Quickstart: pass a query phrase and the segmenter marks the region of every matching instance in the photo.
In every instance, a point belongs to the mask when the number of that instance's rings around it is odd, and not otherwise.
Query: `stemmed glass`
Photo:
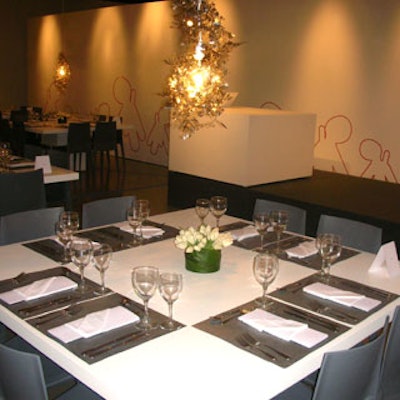
[[[72,231],[67,225],[59,221],[55,224],[55,231],[58,239],[61,243],[63,246],[63,253],[62,257],[60,261],[63,264],[70,262],[70,258],[68,252],[68,244],[72,239],[73,232]]]
[[[277,242],[276,247],[276,254],[280,254],[281,250],[280,249],[280,242],[282,233],[287,229],[288,218],[288,214],[287,211],[279,210],[275,210],[270,212],[270,222],[276,234],[276,238]]]
[[[262,294],[261,298],[257,299],[256,302],[261,308],[266,309],[268,305],[267,291],[269,286],[275,279],[277,275],[279,269],[279,265],[278,258],[273,254],[259,253],[254,257],[253,264],[253,273],[256,280],[262,287]]]
[[[93,253],[93,248],[92,243],[90,240],[82,238],[75,238],[70,242],[69,246],[71,257],[72,262],[79,268],[80,274],[81,279],[80,280],[79,289],[82,293],[85,292],[86,287],[84,273],[84,269],[91,261]]]
[[[10,160],[12,152],[11,151],[9,143],[5,142],[0,142],[0,157],[1,165],[5,172],[7,172],[9,168],[8,167]]]
[[[340,256],[342,248],[340,235],[328,233],[318,234],[316,241],[316,246],[320,255],[322,259],[321,270],[320,272],[321,276],[329,280],[331,264]]]
[[[157,325],[150,320],[148,308],[148,303],[150,299],[154,294],[158,286],[159,274],[158,268],[151,266],[140,266],[132,269],[131,279],[133,288],[137,295],[143,300],[144,306],[144,313],[139,324],[140,327],[146,331],[157,327]]]
[[[161,328],[167,330],[176,330],[180,325],[173,321],[173,303],[178,299],[179,295],[182,290],[182,275],[177,273],[161,273],[159,279],[159,291],[164,300],[168,303],[169,313],[169,317],[168,321],[164,322],[160,326]]]
[[[143,236],[142,235],[142,230],[141,230],[143,222],[147,219],[150,213],[149,202],[143,199],[133,202],[132,206],[128,208],[127,213],[127,219],[129,224],[133,230],[133,245],[140,244],[142,241]],[[139,234],[137,233],[139,228]]]
[[[266,235],[267,231],[270,226],[270,217],[268,212],[259,212],[261,213],[256,213],[253,218],[253,221],[255,225],[255,227],[260,236],[260,251],[263,252],[264,240],[264,236]]]
[[[204,225],[204,221],[205,217],[209,214],[210,210],[210,200],[201,198],[196,200],[195,209],[197,214],[200,219],[200,226],[203,225]]]
[[[105,243],[100,244],[102,245],[96,247],[93,251],[93,259],[95,268],[100,272],[101,284],[101,289],[95,293],[102,295],[106,292],[105,281],[105,272],[109,267],[113,252],[111,246]]]
[[[226,213],[227,209],[227,198],[222,196],[212,196],[210,200],[210,208],[211,212],[214,216],[216,219],[216,227],[219,228],[220,218]]]
[[[71,230],[72,234],[73,235],[79,228],[79,213],[75,211],[64,211],[60,214],[59,218],[59,222],[66,227]]]

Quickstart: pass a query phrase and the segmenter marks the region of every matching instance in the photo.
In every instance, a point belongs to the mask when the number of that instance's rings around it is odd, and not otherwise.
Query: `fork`
[[[246,342],[253,346],[260,348],[266,348],[273,351],[274,352],[286,360],[289,361],[291,360],[291,357],[287,354],[280,351],[271,346],[259,341],[254,337],[248,333],[243,333],[242,337]]]
[[[254,344],[249,343],[244,336],[245,335],[241,335],[237,337],[236,336],[236,340],[239,345],[244,348],[253,349],[257,350],[265,356],[272,361],[276,361],[276,357],[274,355],[259,347]]]
[[[69,317],[73,316],[77,314],[82,310],[82,306],[78,305],[72,305],[67,308],[55,313],[49,315],[47,314],[42,317],[37,318],[34,324],[37,327],[57,319],[64,317]]]

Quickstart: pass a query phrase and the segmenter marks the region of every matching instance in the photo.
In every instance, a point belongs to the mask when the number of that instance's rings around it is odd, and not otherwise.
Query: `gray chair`
[[[382,393],[380,399],[383,400],[396,400],[400,399],[400,321],[400,307],[398,306],[395,310],[386,345],[382,367],[381,388]]]
[[[382,243],[382,229],[378,227],[365,223],[345,218],[322,214],[320,217],[317,230],[317,234],[322,233],[332,233],[339,234],[342,238],[342,244],[357,249],[373,253],[377,253]]]
[[[58,220],[60,214],[65,208],[60,206],[20,212],[7,215],[0,217],[0,245],[5,245],[13,243],[37,239],[53,235],[55,234],[55,224]]]
[[[24,400],[28,399],[43,400],[47,400],[50,398],[47,390],[45,378],[40,357],[37,355],[13,349],[1,344],[0,347],[0,381],[3,394],[5,399],[16,400]],[[77,383],[59,396],[52,398],[62,400],[98,400],[102,398],[82,384]]]
[[[388,322],[386,321],[385,325],[380,334],[374,339],[365,344],[347,350],[325,353],[314,390],[311,386],[306,385],[302,382],[297,383],[284,392],[275,397],[274,400],[327,400],[352,399],[375,400],[379,398],[381,367],[387,331]]]
[[[298,207],[279,202],[272,201],[263,199],[256,199],[253,214],[263,211],[284,210],[288,211],[288,223],[287,230],[293,232],[305,235],[306,219],[306,211]]]
[[[0,174],[0,216],[30,210],[43,208],[47,207],[46,200],[46,195],[42,169],[26,172],[10,173]]]
[[[107,225],[119,222],[125,221],[127,217],[126,216],[127,210],[134,200],[135,196],[123,196],[119,197],[115,197],[98,200],[82,204],[82,229],[85,229],[98,226]]]
[[[96,159],[97,153],[99,153],[100,161],[100,166],[102,172],[103,170],[103,156],[106,155],[108,164],[108,169],[110,169],[110,154],[112,151],[114,152],[117,171],[119,170],[117,142],[117,130],[115,120],[110,122],[96,122],[95,131],[94,129],[92,140],[92,148],[94,160],[94,164],[96,163]]]

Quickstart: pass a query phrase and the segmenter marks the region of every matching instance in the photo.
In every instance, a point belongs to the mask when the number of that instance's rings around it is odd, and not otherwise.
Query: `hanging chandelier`
[[[54,78],[54,83],[57,88],[61,91],[65,90],[69,83],[70,83],[71,77],[71,70],[70,65],[62,52],[60,52],[57,62],[56,70]]]
[[[226,30],[222,24],[222,18],[216,9],[214,3],[208,0],[172,0],[172,7],[174,14],[174,26],[181,30],[182,37],[181,44],[184,53],[168,62],[172,68],[172,72],[168,80],[168,91],[165,95],[169,98],[172,107],[171,118],[177,123],[183,139],[187,139],[200,129],[220,123],[217,118],[223,113],[223,103],[229,99],[228,85],[225,80],[227,72],[226,65],[230,51],[239,44],[234,42],[234,35]]]

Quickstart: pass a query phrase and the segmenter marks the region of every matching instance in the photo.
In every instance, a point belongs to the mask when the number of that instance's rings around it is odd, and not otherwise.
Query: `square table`
[[[252,262],[255,252],[234,246],[223,249],[221,270],[211,274],[199,274],[184,270],[184,253],[175,247],[172,238],[116,252],[106,273],[106,286],[123,295],[140,303],[131,286],[130,273],[132,267],[142,265],[155,265],[163,271],[179,272],[183,274],[183,291],[174,306],[174,318],[186,326],[178,330],[146,342],[91,364],[74,355],[58,342],[45,335],[4,307],[0,305],[0,320],[45,354],[106,399],[120,400],[132,397],[178,399],[230,398],[235,399],[248,398],[254,400],[271,398],[318,368],[325,352],[346,349],[358,343],[381,327],[387,315],[392,315],[396,305],[400,304],[399,297],[291,365],[286,367],[281,367],[195,326],[209,317],[250,302],[260,295],[261,291],[252,274]],[[0,247],[0,279],[12,278],[23,271],[29,272],[56,267],[56,262],[19,244]],[[400,294],[400,278],[390,279],[376,277],[367,271],[374,258],[374,254],[361,253],[333,265],[332,274],[395,293]],[[315,270],[294,263],[288,260],[282,260],[277,278],[270,288],[271,292],[288,284],[315,274]],[[150,217],[151,221],[181,228],[199,225],[193,208],[169,213]],[[167,316],[167,304],[157,293],[150,301],[150,308]],[[99,273],[91,266],[86,269],[86,277],[99,283]],[[222,216],[221,225],[236,222],[237,218]],[[214,226],[215,220],[209,215],[206,220]],[[75,267],[67,265],[75,272]]]

